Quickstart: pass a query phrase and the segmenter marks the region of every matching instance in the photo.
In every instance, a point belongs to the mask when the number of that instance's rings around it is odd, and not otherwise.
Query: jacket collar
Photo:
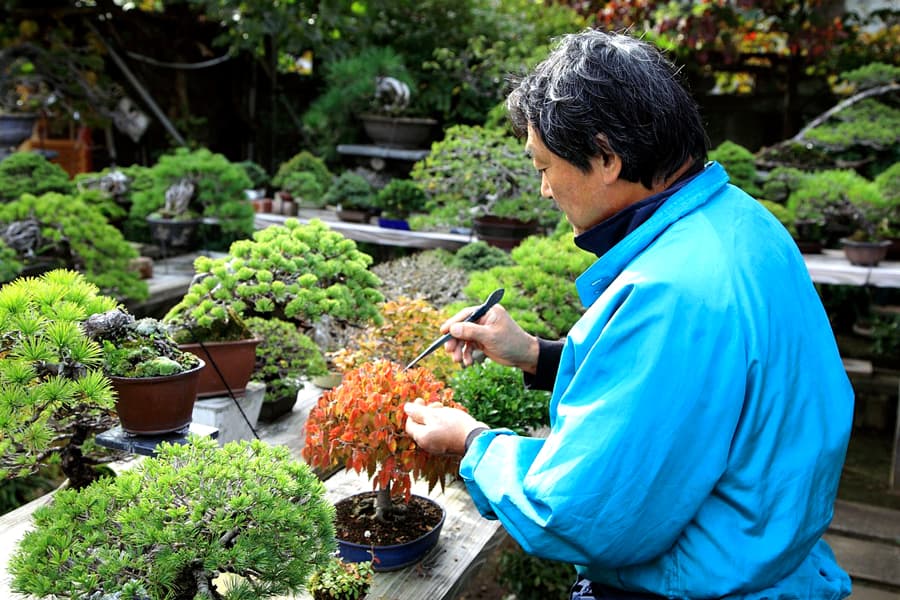
[[[719,163],[709,162],[703,170],[659,206],[652,216],[607,251],[575,281],[577,290],[583,305],[588,308],[628,264],[671,225],[707,202],[721,188],[728,183],[728,177],[724,169]]]

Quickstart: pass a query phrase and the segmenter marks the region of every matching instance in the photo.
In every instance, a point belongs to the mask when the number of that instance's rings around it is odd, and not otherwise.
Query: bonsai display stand
[[[139,435],[128,433],[118,426],[96,435],[95,440],[98,445],[109,448],[146,456],[155,456],[157,446],[163,442],[183,444],[187,443],[187,436],[191,434],[210,437],[214,439],[218,438],[219,430],[213,427],[199,423],[193,423],[179,431],[162,434],[148,435]]]
[[[262,405],[266,387],[264,383],[250,381],[247,385],[244,393],[237,397],[237,403],[229,396],[218,396],[210,398],[199,399],[195,402],[192,415],[193,424],[202,424],[216,429],[219,433],[216,439],[221,444],[238,440],[250,440],[255,438],[255,428]],[[242,410],[247,420],[241,415]]]

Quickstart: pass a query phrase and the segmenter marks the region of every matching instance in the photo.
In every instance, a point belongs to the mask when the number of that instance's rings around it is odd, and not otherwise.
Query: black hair
[[[628,35],[590,29],[561,37],[548,57],[531,72],[519,80],[506,101],[510,117],[516,135],[524,136],[530,124],[549,150],[585,172],[591,171],[591,159],[598,156],[606,159],[612,152],[620,157],[623,165],[620,178],[632,182],[639,182],[649,189],[655,182],[667,179],[688,161],[705,161],[709,143],[697,105],[679,80],[677,68],[655,46]]]

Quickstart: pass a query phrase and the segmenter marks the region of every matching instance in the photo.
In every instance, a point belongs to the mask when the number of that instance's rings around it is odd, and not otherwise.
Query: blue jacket
[[[575,282],[586,312],[567,336],[550,404],[551,431],[546,440],[517,436],[506,430],[491,430],[478,435],[463,458],[460,473],[482,515],[498,519],[527,552],[573,564],[586,578],[622,589],[645,591],[676,598],[835,599],[849,595],[850,581],[821,537],[829,524],[852,423],[853,395],[826,315],[796,245],[785,230],[760,203],[729,183],[723,167],[713,163],[664,203],[653,216],[602,256]]]

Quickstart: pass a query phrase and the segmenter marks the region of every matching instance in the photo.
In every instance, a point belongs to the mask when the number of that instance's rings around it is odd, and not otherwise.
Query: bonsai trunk
[[[392,519],[393,507],[390,492],[390,483],[388,485],[378,490],[375,497],[374,502],[375,517],[378,521],[386,523]]]

